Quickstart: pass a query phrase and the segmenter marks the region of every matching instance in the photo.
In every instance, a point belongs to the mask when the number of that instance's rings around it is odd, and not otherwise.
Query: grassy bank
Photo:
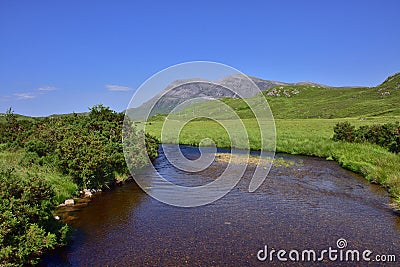
[[[400,208],[400,156],[389,152],[385,149],[376,145],[355,143],[337,142],[331,140],[334,125],[340,121],[348,121],[357,126],[373,124],[400,121],[399,117],[391,116],[393,117],[380,117],[366,118],[361,120],[357,118],[333,119],[279,119],[275,121],[277,136],[276,151],[285,153],[315,156],[337,161],[343,167],[360,174],[370,181],[386,187],[393,198],[397,208]],[[207,137],[213,139],[218,147],[228,147],[230,143],[229,138],[222,126],[216,122],[208,121],[192,121],[186,124],[179,136],[179,143],[190,145],[198,145],[201,140]],[[244,119],[243,121],[249,134],[250,147],[255,150],[259,149],[261,144],[256,121],[252,119]],[[145,126],[147,132],[160,138],[160,132],[164,121],[153,121]],[[234,123],[229,121],[224,121],[225,124]],[[168,131],[166,134],[168,141]]]
[[[51,186],[55,193],[54,200],[56,203],[60,203],[64,201],[64,200],[73,196],[78,192],[78,186],[73,181],[72,177],[64,174],[57,170],[54,166],[48,165],[31,164],[29,160],[26,156],[25,151],[21,149],[14,151],[5,150],[0,152],[0,162],[1,166],[5,166],[9,169],[12,169],[14,174],[19,177],[34,176],[41,177],[45,182]]]

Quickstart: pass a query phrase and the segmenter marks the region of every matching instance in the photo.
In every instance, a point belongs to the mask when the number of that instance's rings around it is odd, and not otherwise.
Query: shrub
[[[114,181],[114,172],[123,173],[127,173],[124,158],[122,151],[122,144],[118,143],[111,143],[103,137],[95,133],[92,133],[88,135],[78,135],[74,137],[66,138],[59,143],[56,152],[59,159],[58,164],[63,172],[72,176],[77,184],[82,187],[95,188],[99,188]]]
[[[158,152],[159,142],[157,138],[147,133],[145,135],[146,147],[147,153],[151,161],[152,161],[158,156]]]
[[[27,141],[24,146],[26,152],[33,152],[37,154],[40,157],[46,156],[48,149],[47,145],[42,141],[40,140],[29,140],[31,141]]]
[[[333,140],[338,141],[344,141],[351,142],[355,141],[356,134],[355,129],[355,127],[348,122],[338,122],[334,128],[334,133]]]
[[[54,219],[51,212],[55,204],[52,200],[54,193],[50,186],[43,179],[33,176],[24,177],[15,175],[12,169],[0,171],[0,266],[19,266],[25,264],[33,264],[37,263],[41,254],[46,250],[65,243],[69,230],[68,226],[62,224]]]
[[[342,123],[338,123],[334,128],[334,133],[333,140],[337,141],[358,142],[360,143],[365,142],[376,144],[382,147],[386,148],[390,151],[396,153],[400,153],[400,125],[392,123],[377,125],[361,126],[357,129],[348,122],[344,122]]]
[[[31,133],[32,122],[28,120],[17,120],[11,108],[9,108],[4,116],[6,121],[0,123],[0,143],[8,143],[10,147],[22,147],[24,143],[29,137]]]

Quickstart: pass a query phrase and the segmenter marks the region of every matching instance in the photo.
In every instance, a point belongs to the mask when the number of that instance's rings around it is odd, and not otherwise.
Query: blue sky
[[[90,106],[101,103],[119,111],[125,109],[135,89],[153,74],[171,65],[194,60],[208,60],[227,64],[247,74],[262,78],[290,82],[305,80],[336,86],[347,85],[360,85],[371,86],[379,84],[389,75],[400,71],[400,1],[336,1],[184,1],[33,1],[1,0],[0,5],[0,112],[5,112],[8,107],[12,107],[16,113],[34,116],[87,111]]]

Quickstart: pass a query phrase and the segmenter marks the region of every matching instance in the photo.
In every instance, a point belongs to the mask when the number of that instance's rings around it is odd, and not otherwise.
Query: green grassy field
[[[376,117],[363,119],[355,118],[331,119],[279,119],[275,120],[276,128],[276,151],[285,153],[315,156],[337,161],[343,167],[362,175],[372,182],[380,184],[387,188],[392,197],[397,208],[400,208],[400,156],[389,152],[385,149],[376,145],[364,143],[358,143],[336,142],[331,139],[333,135],[333,128],[338,121],[348,121],[357,126],[366,125],[377,123],[395,122],[400,120],[399,116],[387,116],[385,117]],[[206,120],[204,121],[192,121],[186,124],[180,133],[178,142],[181,144],[194,145],[198,145],[201,140],[208,138],[212,139],[218,147],[230,147],[229,136],[221,125],[215,122]],[[260,149],[260,137],[257,122],[253,119],[244,119],[243,121],[249,134],[250,148],[256,150]],[[163,120],[153,120],[146,124],[145,131],[160,138],[163,125]],[[170,132],[163,132],[166,138],[165,143],[173,139],[169,136]],[[226,125],[234,122],[228,120],[221,122]]]

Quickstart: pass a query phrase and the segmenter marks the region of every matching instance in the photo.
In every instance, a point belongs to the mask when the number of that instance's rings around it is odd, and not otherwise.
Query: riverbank
[[[276,145],[276,152],[300,155],[315,156],[329,160],[334,160],[344,168],[360,174],[370,182],[378,184],[387,189],[393,200],[392,207],[397,210],[400,210],[400,156],[392,153],[377,145],[340,142],[336,142],[331,139],[333,132],[333,128],[336,123],[342,121],[348,121],[357,126],[378,123],[394,122],[400,120],[400,117],[374,117],[372,118],[312,119],[275,120],[277,136]],[[198,145],[201,140],[207,137],[213,139],[218,147],[229,147],[229,137],[220,124],[210,121],[190,121],[182,130],[179,140],[180,144],[191,145]],[[249,133],[251,149],[258,150],[261,144],[256,120],[250,119],[243,119],[244,124]],[[146,132],[151,134],[160,138],[163,121],[154,121],[146,125]],[[228,120],[223,123],[230,123]]]
[[[41,254],[45,251],[64,245],[68,242],[70,227],[54,217],[54,208],[61,203],[71,206],[76,201],[72,198],[79,197],[79,191],[88,188],[97,190],[109,187],[117,181],[128,176],[129,170],[126,165],[121,132],[124,125],[124,114],[115,112],[102,105],[94,105],[86,115],[68,114],[54,117],[34,118],[19,120],[10,109],[5,116],[4,121],[0,123],[0,161],[1,165],[0,174],[0,212],[2,216],[0,226],[0,265],[24,265],[37,263]],[[136,142],[137,135],[135,129],[125,124],[128,133],[133,164],[132,168],[140,168],[149,163],[145,154],[147,149],[151,158],[157,156],[158,142],[147,134],[145,144]],[[87,196],[94,192],[85,192]]]
[[[84,189],[79,191],[79,195],[75,195],[75,197],[70,199],[66,199],[64,203],[59,204],[53,213],[55,218],[63,222],[64,223],[69,224],[73,223],[73,221],[77,219],[76,214],[78,212],[84,208],[93,200],[99,196],[104,192],[110,192],[114,190],[118,187],[120,187],[133,182],[134,180],[133,176],[129,175],[124,179],[115,179],[115,182],[111,185],[104,188],[104,190],[100,189]]]

